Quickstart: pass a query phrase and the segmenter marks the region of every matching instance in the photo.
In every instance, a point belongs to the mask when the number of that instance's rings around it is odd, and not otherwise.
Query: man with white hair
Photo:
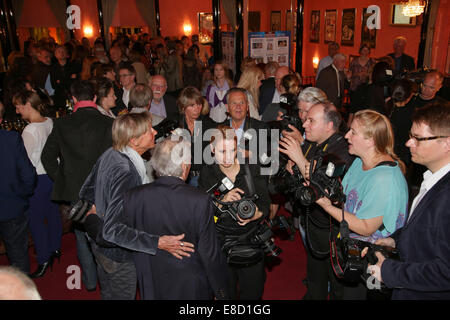
[[[41,296],[37,290],[35,283],[21,271],[13,267],[9,266],[0,266],[0,300],[42,300]]]
[[[180,117],[175,98],[170,95],[165,95],[168,87],[167,82],[165,77],[161,75],[155,75],[149,79],[149,86],[153,93],[153,97],[149,111],[153,114],[163,118],[163,119],[167,118],[174,121],[178,122]]]
[[[344,72],[344,70],[346,63],[346,55],[341,53],[334,54],[333,62],[331,65],[323,69],[320,73],[317,80],[316,87],[324,91],[329,100],[339,109],[342,105],[342,100],[344,93],[345,88],[347,88],[349,84],[347,77]]]
[[[145,300],[193,300],[224,299],[228,297],[227,288],[226,261],[219,244],[214,221],[214,210],[209,195],[185,183],[190,171],[191,153],[190,143],[172,136],[155,146],[151,161],[158,178],[154,183],[143,185],[126,193],[123,201],[124,215],[128,220],[131,227],[143,232],[178,232],[184,235],[186,240],[180,241],[180,251],[186,246],[185,241],[190,241],[195,247],[195,252],[191,252],[189,258],[180,261],[164,253],[158,254],[153,256],[146,253],[134,252],[134,258],[141,296]]]
[[[410,56],[404,53],[406,46],[407,42],[406,38],[402,36],[399,36],[394,39],[393,46],[394,52],[388,55],[394,59],[395,65],[394,73],[397,74],[407,71],[415,70],[415,65],[413,57]]]

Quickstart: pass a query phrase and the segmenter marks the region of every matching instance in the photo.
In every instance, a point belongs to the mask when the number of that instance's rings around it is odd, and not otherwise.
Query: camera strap
[[[256,194],[256,192],[250,169],[248,164],[246,162],[244,166],[245,170],[245,179],[249,190],[250,196],[252,196]]]

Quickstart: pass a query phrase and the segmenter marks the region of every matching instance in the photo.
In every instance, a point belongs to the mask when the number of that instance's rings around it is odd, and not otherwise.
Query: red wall
[[[348,55],[357,55],[361,42],[362,9],[374,4],[379,6],[381,10],[381,29],[377,30],[376,43],[376,48],[371,50],[371,57],[379,57],[387,54],[393,51],[392,47],[394,38],[401,35],[407,38],[408,41],[406,49],[406,53],[412,56],[417,61],[418,46],[420,41],[421,15],[417,20],[417,25],[414,27],[394,27],[389,25],[390,11],[390,4],[394,1],[368,0],[361,0],[353,2],[342,0],[322,0],[318,1],[310,0],[305,1],[304,28],[303,67],[303,75],[314,75],[312,63],[313,56],[318,56],[320,59],[327,56],[327,44],[324,44],[324,15],[326,9],[338,9],[338,14],[336,36],[336,42],[340,43],[341,36],[342,14],[342,9],[351,8],[356,8],[356,21],[354,39],[354,47],[342,46],[340,51]],[[309,31],[311,10],[320,10],[321,17],[320,22],[320,43],[313,43],[309,42]]]
[[[198,33],[198,17],[197,13],[203,12],[210,13],[212,12],[212,0],[171,0],[173,1],[165,0],[163,1],[159,1],[161,28],[161,36],[173,36],[180,37],[184,35],[183,26],[185,24],[190,24],[192,27],[192,34]]]
[[[450,31],[449,24],[448,20],[450,11],[450,0],[440,0],[440,4],[438,14],[436,21],[436,27],[434,32],[433,43],[432,60],[431,67],[440,70],[441,72],[445,71],[446,62],[450,57],[447,57],[447,53],[448,47],[450,43]]]
[[[19,22],[19,27],[60,27],[60,25],[56,19],[49,6],[46,0],[25,0],[23,7],[24,8]]]

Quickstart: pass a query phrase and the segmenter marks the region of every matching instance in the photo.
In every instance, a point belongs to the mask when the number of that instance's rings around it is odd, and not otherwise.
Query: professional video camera
[[[172,120],[166,118],[161,122],[153,128],[158,132],[155,136],[155,142],[157,143],[166,138],[170,136],[173,131],[179,127],[178,123]]]
[[[254,215],[256,211],[256,206],[254,202],[259,198],[257,194],[255,194],[249,197],[243,197],[239,200],[228,202],[224,202],[220,199],[228,192],[234,188],[234,184],[232,182],[229,178],[225,177],[220,183],[217,183],[206,192],[213,196],[213,203],[218,210],[223,213],[228,213],[235,221],[239,221],[238,217],[244,220],[251,219]]]
[[[291,131],[288,126],[290,124],[296,128],[300,131],[302,131],[302,124],[301,120],[298,115],[297,96],[293,94],[282,94],[280,97],[280,107],[286,110],[286,113],[282,115],[281,126],[281,131]]]

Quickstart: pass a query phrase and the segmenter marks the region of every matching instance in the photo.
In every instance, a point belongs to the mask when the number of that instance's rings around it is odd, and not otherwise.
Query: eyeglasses
[[[435,140],[441,138],[446,138],[449,136],[440,136],[424,137],[420,137],[413,135],[410,131],[409,133],[409,138],[414,140],[416,142],[432,140]]]
[[[119,76],[120,78],[128,76],[132,76],[134,74],[119,74]]]

